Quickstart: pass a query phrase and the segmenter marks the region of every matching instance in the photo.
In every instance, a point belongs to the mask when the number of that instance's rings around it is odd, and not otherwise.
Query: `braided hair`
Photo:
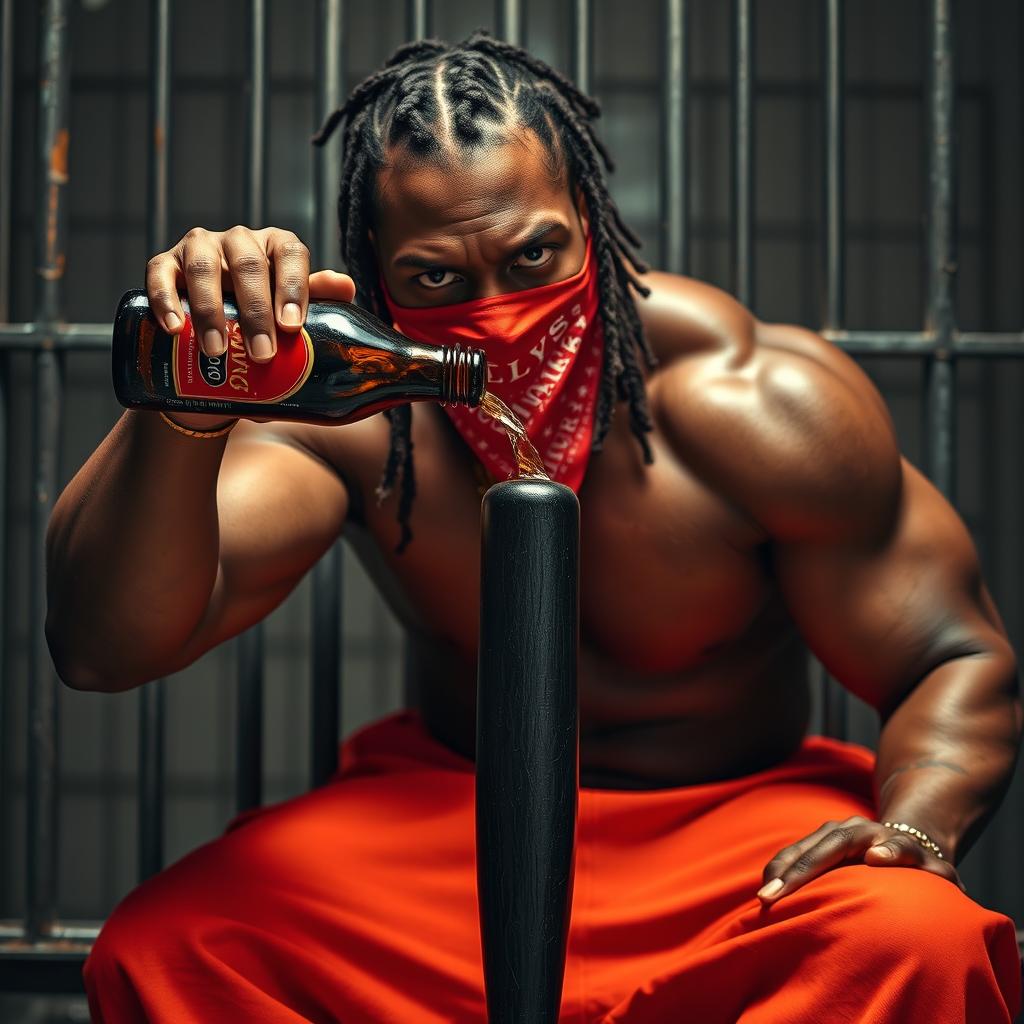
[[[363,80],[312,139],[322,146],[342,122],[344,153],[337,207],[342,257],[357,289],[357,302],[387,321],[388,313],[368,232],[374,208],[378,171],[387,164],[388,152],[401,146],[414,158],[443,162],[462,152],[504,141],[503,129],[515,126],[533,131],[559,171],[568,171],[570,185],[580,189],[585,199],[596,260],[604,341],[603,365],[591,451],[601,451],[618,400],[628,401],[631,427],[647,464],[654,460],[647,435],[652,429],[638,357],[651,367],[656,364],[630,290],[646,296],[650,290],[636,277],[649,267],[634,254],[641,241],[623,221],[607,190],[603,171],[613,171],[613,161],[592,127],[601,110],[597,102],[577,89],[567,77],[524,50],[479,31],[453,47],[434,39],[410,42],[397,49],[383,67]],[[376,496],[383,501],[401,478],[397,517],[401,528],[400,552],[412,537],[409,518],[415,491],[409,404],[386,411],[390,424],[390,449]]]

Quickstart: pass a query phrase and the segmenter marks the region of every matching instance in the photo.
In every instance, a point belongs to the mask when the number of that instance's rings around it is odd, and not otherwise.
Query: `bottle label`
[[[250,360],[238,322],[231,319],[226,320],[227,351],[220,356],[210,357],[203,352],[195,333],[190,314],[186,314],[184,327],[174,339],[172,357],[175,391],[179,397],[212,398],[229,401],[259,403],[274,403],[284,401],[300,389],[311,373],[314,361],[312,343],[304,327],[296,332],[277,331],[277,352],[269,362],[257,363]]]

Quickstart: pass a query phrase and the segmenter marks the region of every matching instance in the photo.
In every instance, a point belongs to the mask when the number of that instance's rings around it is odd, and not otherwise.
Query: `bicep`
[[[982,581],[977,555],[966,528],[953,508],[921,473],[904,460],[901,491],[890,521],[869,536],[811,542],[792,539],[774,545],[776,574],[786,603],[808,645],[837,680],[881,712],[891,710],[922,677],[943,662],[957,656],[983,652],[1005,640],[1001,622]]]
[[[348,509],[347,489],[338,473],[299,441],[306,427],[289,424],[258,424],[242,421],[228,442],[218,480],[219,564],[205,614],[181,652],[180,667],[193,663],[202,654],[259,621],[282,602],[340,534]]]

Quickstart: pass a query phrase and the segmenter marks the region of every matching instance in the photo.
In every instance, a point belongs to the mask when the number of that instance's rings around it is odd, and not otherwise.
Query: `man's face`
[[[376,223],[371,237],[387,287],[397,305],[412,307],[440,306],[527,289],[569,278],[581,269],[585,254],[586,219],[583,201],[570,193],[565,173],[553,178],[548,155],[533,132],[522,132],[506,143],[486,148],[463,162],[454,158],[448,167],[409,158],[401,159],[379,173]]]

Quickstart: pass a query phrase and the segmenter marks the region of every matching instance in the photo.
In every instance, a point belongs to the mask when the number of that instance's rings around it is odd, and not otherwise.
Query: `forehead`
[[[515,226],[524,215],[543,208],[566,212],[572,207],[567,178],[533,132],[522,132],[505,141],[464,153],[454,153],[445,160],[413,157],[402,151],[379,172],[374,228],[382,244],[392,247],[410,239],[442,235],[450,237]]]

